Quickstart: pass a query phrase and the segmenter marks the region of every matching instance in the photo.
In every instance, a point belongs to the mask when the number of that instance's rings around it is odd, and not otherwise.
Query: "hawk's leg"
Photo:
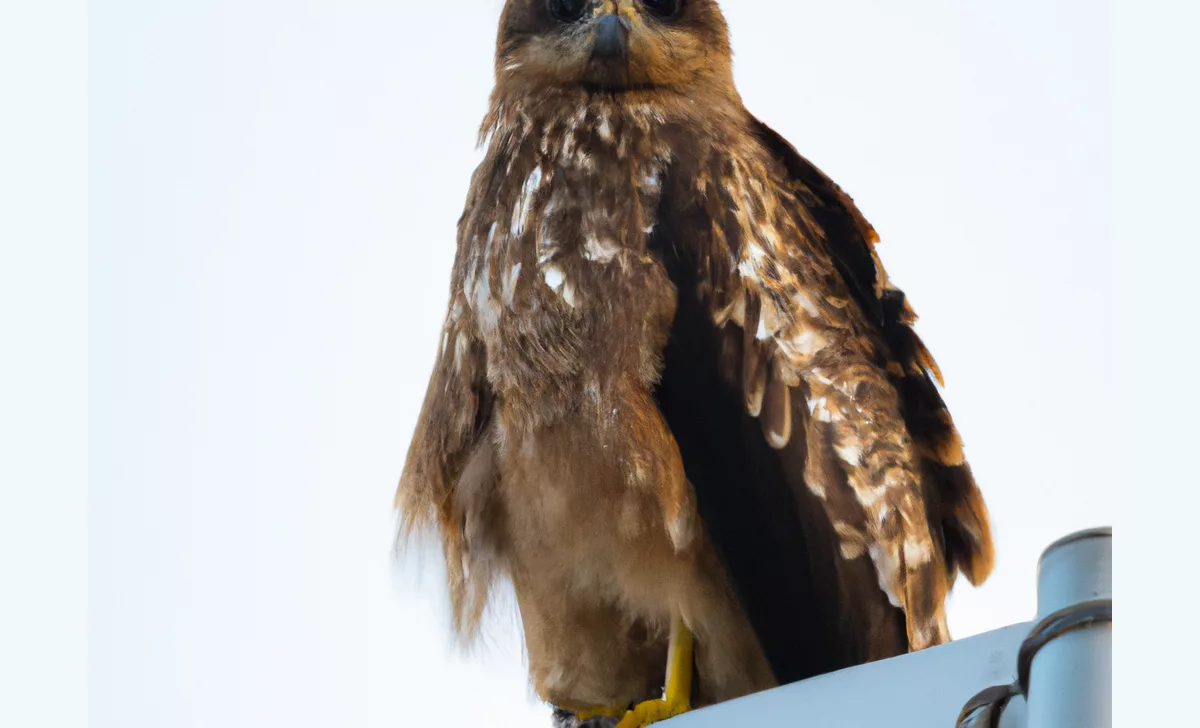
[[[681,618],[677,617],[672,626],[668,651],[668,661],[666,673],[666,685],[663,698],[639,703],[626,713],[617,724],[617,728],[642,728],[651,724],[680,714],[689,710],[693,671],[693,636]]]
[[[626,710],[618,708],[599,711],[579,711],[573,712],[557,709],[554,714],[554,728],[642,728],[688,711],[690,707],[690,699],[693,671],[693,636],[680,617],[673,622],[669,642],[664,697],[641,702]]]

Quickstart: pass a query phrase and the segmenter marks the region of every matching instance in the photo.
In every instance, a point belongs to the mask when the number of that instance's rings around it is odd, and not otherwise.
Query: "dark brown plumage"
[[[934,383],[941,373],[912,328],[915,317],[903,294],[889,282],[874,249],[877,235],[842,190],[743,107],[732,81],[726,25],[714,1],[510,0],[500,21],[495,90],[482,133],[487,155],[474,174],[463,216],[441,349],[396,498],[407,528],[434,524],[443,538],[457,628],[470,636],[496,579],[511,579],[522,615],[533,683],[539,695],[560,708],[586,712],[646,699],[662,688],[668,626],[679,615],[695,635],[695,700],[714,701],[947,640],[943,601],[958,571],[979,584],[992,568],[992,546],[985,507],[963,456],[961,440]]]

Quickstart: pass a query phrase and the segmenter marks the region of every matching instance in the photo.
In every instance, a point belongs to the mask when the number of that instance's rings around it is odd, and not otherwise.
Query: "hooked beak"
[[[602,17],[596,22],[592,54],[592,60],[602,62],[623,61],[627,59],[628,53],[629,20],[617,14],[610,14]]]

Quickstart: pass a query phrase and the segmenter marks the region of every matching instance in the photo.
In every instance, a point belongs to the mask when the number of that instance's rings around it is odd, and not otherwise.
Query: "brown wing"
[[[830,634],[835,643],[806,648],[831,650],[827,666],[855,653],[859,662],[948,640],[943,603],[957,569],[977,583],[991,570],[992,550],[986,511],[962,454],[961,442],[933,382],[937,366],[910,327],[915,318],[899,290],[890,285],[874,251],[875,233],[843,192],[770,129],[754,121],[750,137],[730,136],[726,144],[689,167],[683,154],[657,244],[679,291],[680,309],[667,352],[660,399],[697,494],[697,506],[781,681],[803,677],[817,664],[794,656],[807,639],[795,633],[797,621]],[[707,320],[685,318],[686,305],[696,294]],[[894,618],[903,611],[897,647]],[[737,410],[723,399],[733,387]]]
[[[901,413],[922,461],[922,484],[934,536],[940,540],[950,581],[959,570],[977,586],[987,578],[993,566],[994,552],[986,507],[964,456],[962,441],[935,383],[943,384],[941,373],[933,357],[912,328],[917,318],[902,291],[890,284],[873,247],[879,237],[849,197],[840,187],[802,156],[786,140],[757,119],[755,133],[771,153],[783,163],[811,211],[812,218],[823,233],[830,256],[859,306],[878,326],[889,350],[890,360],[900,366],[892,368],[890,380],[900,396]]]
[[[434,526],[442,539],[456,631],[467,637],[477,629],[496,570],[485,558],[497,550],[485,541],[495,538],[496,528],[483,520],[495,517],[494,494],[496,479],[491,438],[487,437],[495,395],[486,378],[486,352],[473,316],[466,315],[467,242],[463,237],[477,196],[472,192],[458,226],[459,245],[452,280],[449,310],[444,325],[440,348],[395,497],[401,516],[401,539],[417,529]]]
[[[907,651],[904,616],[878,587],[872,563],[865,559],[846,560],[839,556],[839,540],[822,503],[805,484],[805,464],[812,450],[820,467],[830,465],[826,447],[806,436],[808,413],[802,396],[790,401],[774,392],[752,396],[769,408],[778,406],[792,422],[791,435],[779,450],[765,439],[763,426],[748,410],[742,372],[756,370],[758,362],[744,363],[748,351],[753,358],[757,347],[746,347],[742,329],[731,322],[714,323],[709,301],[686,293],[703,287],[694,248],[685,243],[697,231],[687,220],[661,223],[651,243],[666,265],[679,296],[656,398],[679,449],[707,538],[713,543],[775,676],[781,685]]]

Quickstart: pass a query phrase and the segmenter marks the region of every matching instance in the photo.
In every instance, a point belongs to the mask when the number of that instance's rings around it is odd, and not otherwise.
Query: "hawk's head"
[[[727,26],[715,0],[508,0],[500,22],[496,70],[499,83],[522,90],[549,87],[576,87],[615,92],[638,89],[695,94],[732,89],[731,60]]]

